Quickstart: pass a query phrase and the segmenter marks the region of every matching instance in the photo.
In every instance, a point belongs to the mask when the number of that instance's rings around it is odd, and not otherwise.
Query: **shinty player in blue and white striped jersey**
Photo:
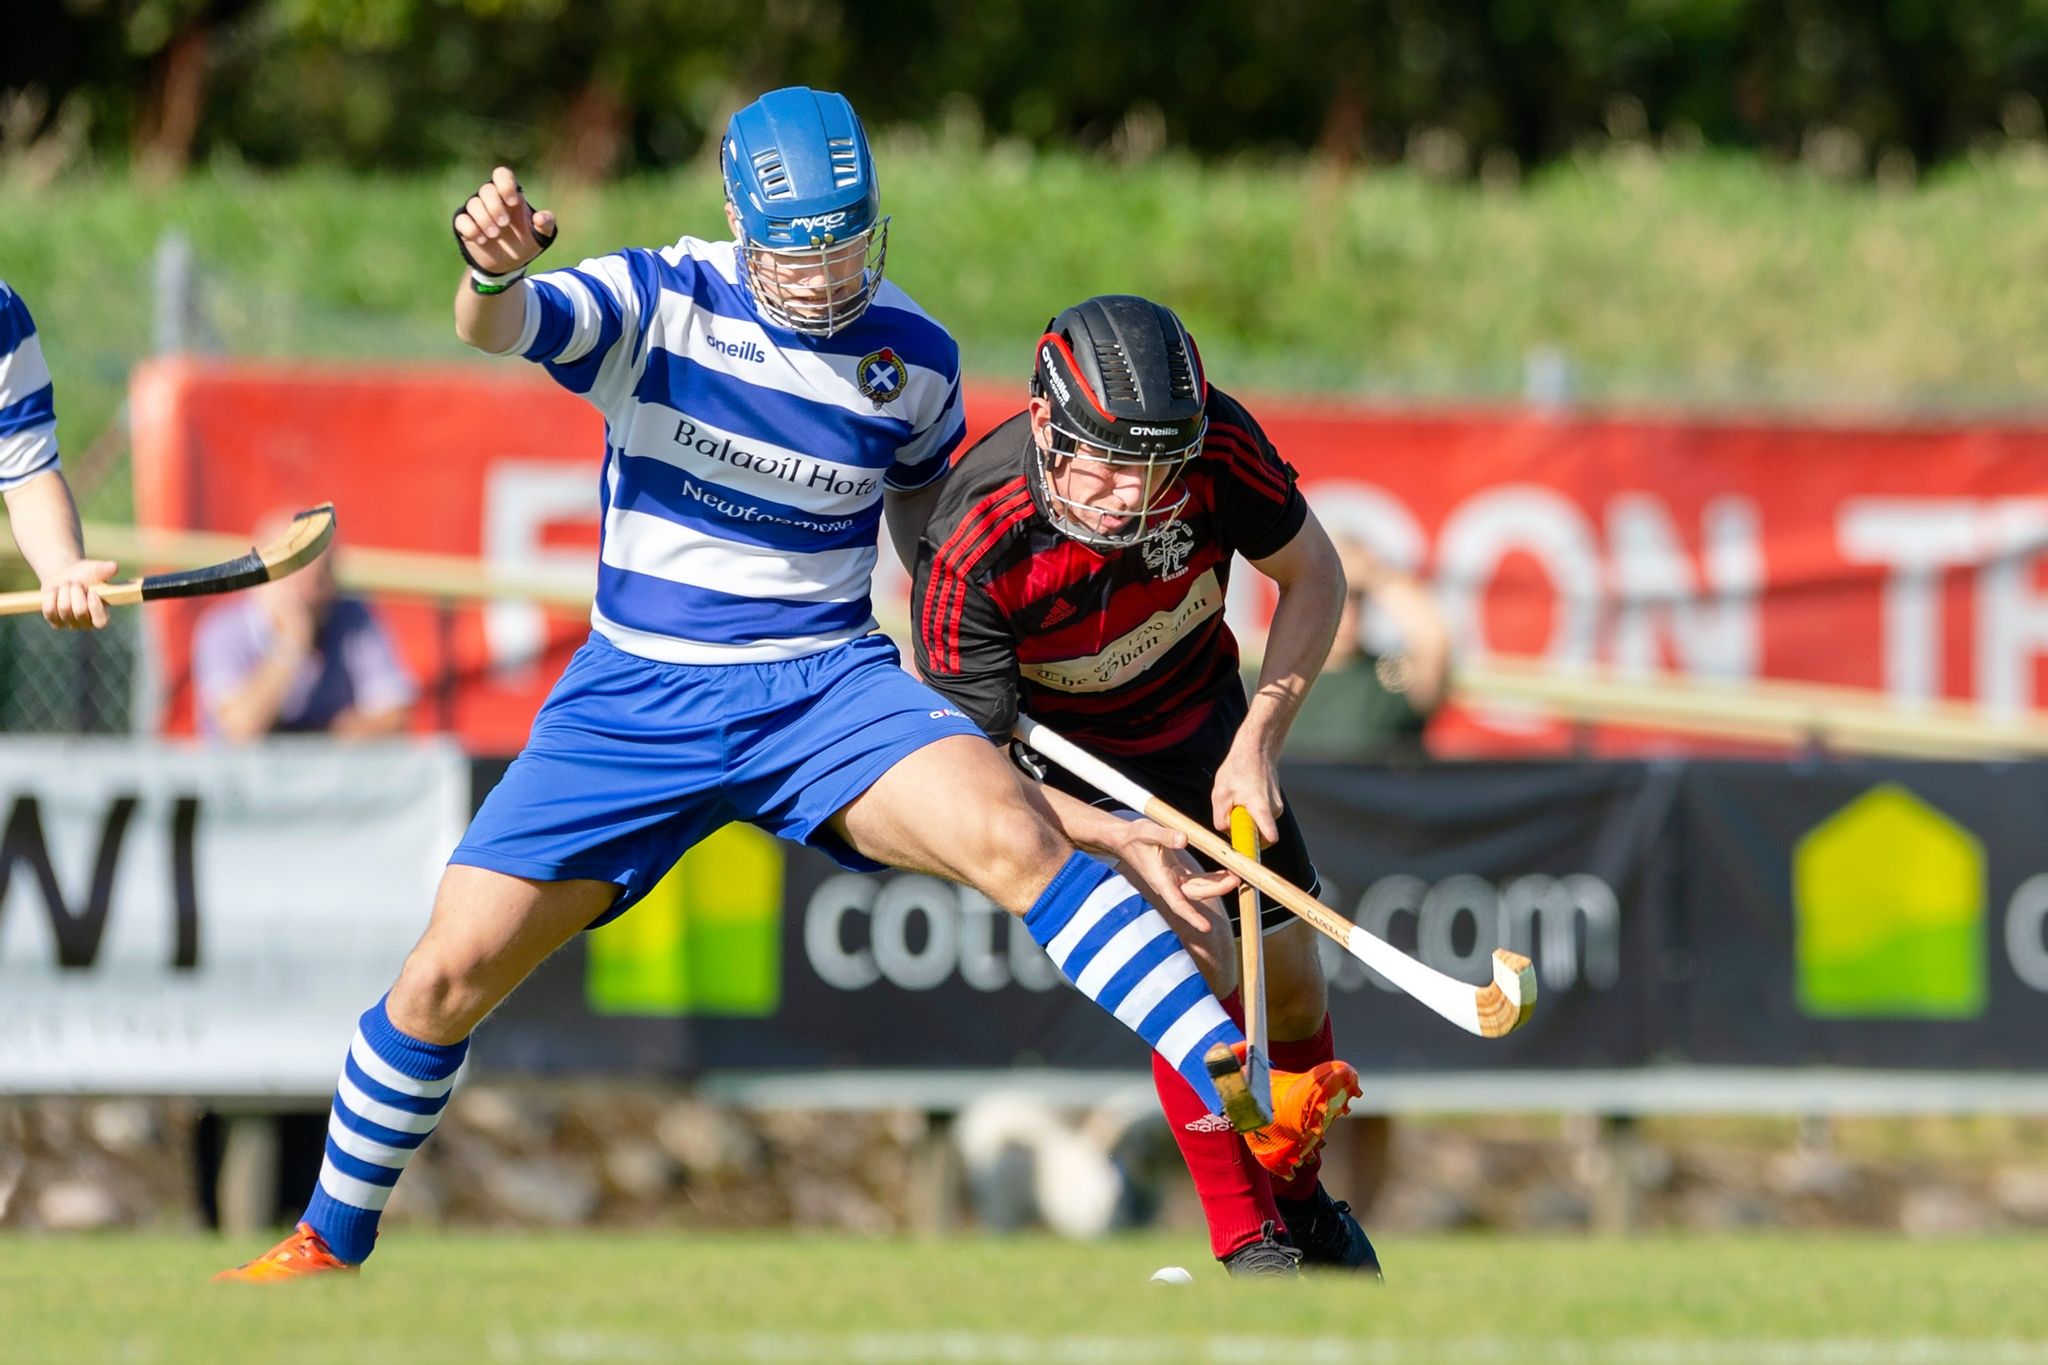
[[[40,581],[43,617],[55,628],[92,629],[107,625],[107,607],[91,587],[112,577],[116,563],[85,558],[76,504],[60,467],[53,385],[34,322],[25,302],[4,280],[0,280],[0,493],[18,549]]]
[[[526,269],[557,233],[502,166],[454,216],[468,273],[455,298],[457,335],[479,350],[529,359],[605,413],[600,571],[592,631],[537,716],[526,748],[481,808],[443,876],[430,923],[387,996],[362,1015],[335,1096],[323,1169],[303,1221],[276,1249],[221,1278],[264,1281],[352,1268],[370,1255],[379,1216],[407,1161],[437,1123],[476,1024],[537,965],[571,936],[628,910],[690,845],[733,818],[816,847],[855,871],[893,866],[954,879],[1019,915],[1070,981],[1166,1057],[1216,1112],[1223,1106],[1204,1063],[1210,1048],[1242,1038],[1149,896],[1178,914],[1236,884],[1234,877],[1197,875],[1170,831],[1132,827],[1097,852],[1124,864],[1124,876],[1067,843],[974,722],[903,669],[893,642],[875,631],[868,590],[884,513],[906,564],[964,430],[956,343],[883,273],[887,234],[866,139],[850,105],[837,95],[797,87],[768,93],[733,117],[720,150],[732,240],[623,250],[527,279]]]

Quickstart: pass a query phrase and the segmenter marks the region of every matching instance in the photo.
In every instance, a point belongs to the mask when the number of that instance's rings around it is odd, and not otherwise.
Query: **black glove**
[[[470,268],[489,274],[493,273],[472,258],[467,249],[467,243],[455,226],[455,220],[467,211],[468,197],[451,213],[451,231],[463,259]],[[543,233],[535,223],[534,234],[539,248],[533,260],[545,252],[555,241],[559,230]],[[540,210],[527,201],[529,212],[537,218]],[[523,200],[524,196],[523,184],[517,188]],[[532,264],[530,260],[518,268],[523,269]]]

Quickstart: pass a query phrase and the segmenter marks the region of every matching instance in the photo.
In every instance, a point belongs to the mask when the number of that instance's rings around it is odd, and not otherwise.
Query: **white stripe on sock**
[[[373,1211],[381,1211],[389,1200],[393,1187],[376,1185],[352,1177],[336,1169],[330,1161],[323,1161],[319,1182],[320,1187],[335,1200],[352,1207]]]
[[[1088,896],[1065,927],[1056,935],[1047,947],[1048,956],[1065,972],[1067,961],[1083,937],[1098,924],[1103,917],[1124,902],[1135,898],[1137,893],[1122,876],[1112,876],[1097,886]]]
[[[1099,999],[1110,978],[1127,964],[1140,950],[1163,934],[1171,936],[1172,931],[1157,913],[1149,910],[1118,932],[1109,940],[1075,979],[1074,983],[1078,989],[1092,1000]]]
[[[1189,1053],[1214,1029],[1229,1022],[1229,1017],[1212,996],[1204,996],[1168,1029],[1155,1048],[1177,1071],[1182,1069]]]
[[[421,1098],[437,1098],[448,1094],[455,1084],[455,1075],[432,1081],[425,1081],[400,1073],[375,1052],[359,1028],[351,1045],[351,1055],[361,1069],[373,1080],[391,1089]]]
[[[1186,951],[1176,951],[1149,971],[1114,1010],[1115,1018],[1134,1031],[1144,1019],[1169,993],[1198,972],[1196,965]]]
[[[337,1099],[357,1116],[384,1127],[407,1133],[430,1133],[439,1121],[439,1112],[420,1114],[396,1108],[372,1099],[344,1073],[337,1082]]]
[[[341,1122],[339,1115],[330,1111],[329,1135],[338,1148],[349,1155],[373,1164],[395,1169],[403,1169],[411,1158],[415,1149],[389,1146],[352,1131]]]

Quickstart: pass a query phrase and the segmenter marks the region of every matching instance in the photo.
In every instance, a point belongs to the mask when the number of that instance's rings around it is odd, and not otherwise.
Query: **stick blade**
[[[1238,1133],[1250,1132],[1271,1123],[1270,1077],[1264,1089],[1264,1102],[1262,1106],[1260,1093],[1254,1090],[1252,1081],[1230,1045],[1218,1042],[1205,1056],[1205,1065],[1224,1105],[1224,1113]],[[1254,1055],[1254,1068],[1261,1061]]]
[[[138,583],[140,601],[220,595],[253,587],[290,575],[314,561],[331,543],[335,529],[335,511],[329,502],[298,514],[282,536],[265,546],[253,547],[247,555],[212,566],[147,576]]]
[[[1477,1014],[1481,1036],[1492,1038],[1504,1036],[1520,1027],[1532,1014],[1537,998],[1537,982],[1532,962],[1525,956],[1503,949],[1495,949],[1492,955],[1494,981],[1477,992]]]
[[[281,578],[304,567],[324,552],[333,539],[336,527],[336,515],[333,503],[327,502],[298,513],[284,535],[270,545],[257,548],[255,552],[266,568],[270,579]]]

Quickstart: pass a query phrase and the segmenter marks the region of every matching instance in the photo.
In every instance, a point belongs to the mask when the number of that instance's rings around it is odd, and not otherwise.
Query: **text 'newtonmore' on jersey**
[[[735,244],[685,237],[669,248],[624,250],[530,278],[524,330],[512,349],[597,406],[606,419],[602,541],[593,628],[624,651],[668,663],[754,663],[800,657],[849,641],[875,629],[870,592],[885,490],[913,491],[944,475],[965,430],[956,342],[897,286],[886,280],[859,321],[829,337],[809,337],[763,322],[738,281]]]

